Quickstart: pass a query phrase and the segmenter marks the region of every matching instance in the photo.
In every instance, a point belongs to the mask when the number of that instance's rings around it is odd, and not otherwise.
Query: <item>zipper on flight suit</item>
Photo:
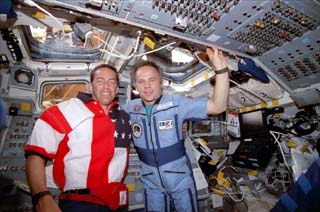
[[[151,119],[153,119],[153,113],[151,113],[151,116],[149,121],[148,119],[149,130],[152,147],[152,150],[154,158],[154,159],[158,173],[162,187],[165,188],[165,186],[163,182],[159,167],[159,164],[156,157],[155,148],[152,133]]]

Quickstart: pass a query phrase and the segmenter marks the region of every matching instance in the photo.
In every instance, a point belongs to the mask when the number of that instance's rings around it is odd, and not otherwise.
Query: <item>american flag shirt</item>
[[[77,97],[60,103],[49,108],[41,114],[35,125],[32,133],[25,147],[25,155],[37,154],[45,159],[53,161],[53,178],[55,182],[62,191],[76,189],[89,188],[93,191],[113,182],[123,182],[127,172],[129,155],[129,150],[131,139],[131,130],[129,116],[116,102],[112,102],[111,110],[106,114],[100,105],[97,101],[93,100],[90,94],[79,93]]]

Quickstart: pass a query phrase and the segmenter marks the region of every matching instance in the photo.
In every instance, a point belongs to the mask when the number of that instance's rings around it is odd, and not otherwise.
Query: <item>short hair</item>
[[[117,70],[114,66],[107,64],[101,64],[97,66],[91,71],[90,76],[90,82],[92,82],[94,80],[95,74],[98,70],[105,68],[109,69],[115,72],[116,76],[117,83],[119,84],[119,74]]]
[[[159,76],[161,79],[163,71],[161,69],[156,63],[149,61],[143,61],[139,63],[138,63],[134,66],[132,71],[131,74],[131,80],[134,86],[136,82],[136,73],[141,67],[150,66],[154,68],[155,68],[159,75]]]

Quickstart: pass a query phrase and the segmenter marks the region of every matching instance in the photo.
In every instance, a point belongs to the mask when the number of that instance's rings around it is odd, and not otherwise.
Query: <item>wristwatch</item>
[[[220,70],[215,70],[215,74],[222,74],[229,71],[228,67],[224,68]]]
[[[32,203],[34,207],[36,206],[41,198],[47,195],[51,195],[52,196],[51,192],[49,191],[42,191],[40,192],[39,192],[33,195],[32,198]]]

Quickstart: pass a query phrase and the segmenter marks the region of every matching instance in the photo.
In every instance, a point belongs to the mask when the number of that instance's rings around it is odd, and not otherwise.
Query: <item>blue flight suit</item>
[[[1,97],[0,99],[0,131],[2,128],[6,128],[7,126],[7,121],[6,119],[7,111],[4,100]]]
[[[297,180],[294,185],[289,188],[281,197],[280,199],[271,210],[271,212],[311,212],[320,211],[320,203],[319,199],[320,195],[320,158],[317,158],[310,166],[306,172],[306,173],[301,175]]]
[[[181,212],[197,212],[198,208],[196,187],[190,162],[186,154],[182,132],[182,124],[185,119],[203,119],[207,118],[207,98],[198,98],[192,99],[184,96],[172,95],[163,95],[157,100],[152,109],[151,117],[148,121],[146,108],[141,99],[134,99],[123,106],[124,110],[129,113],[132,126],[134,142],[136,150],[141,161],[141,177],[143,184],[145,195],[145,211],[158,211],[169,212],[175,210]]]

